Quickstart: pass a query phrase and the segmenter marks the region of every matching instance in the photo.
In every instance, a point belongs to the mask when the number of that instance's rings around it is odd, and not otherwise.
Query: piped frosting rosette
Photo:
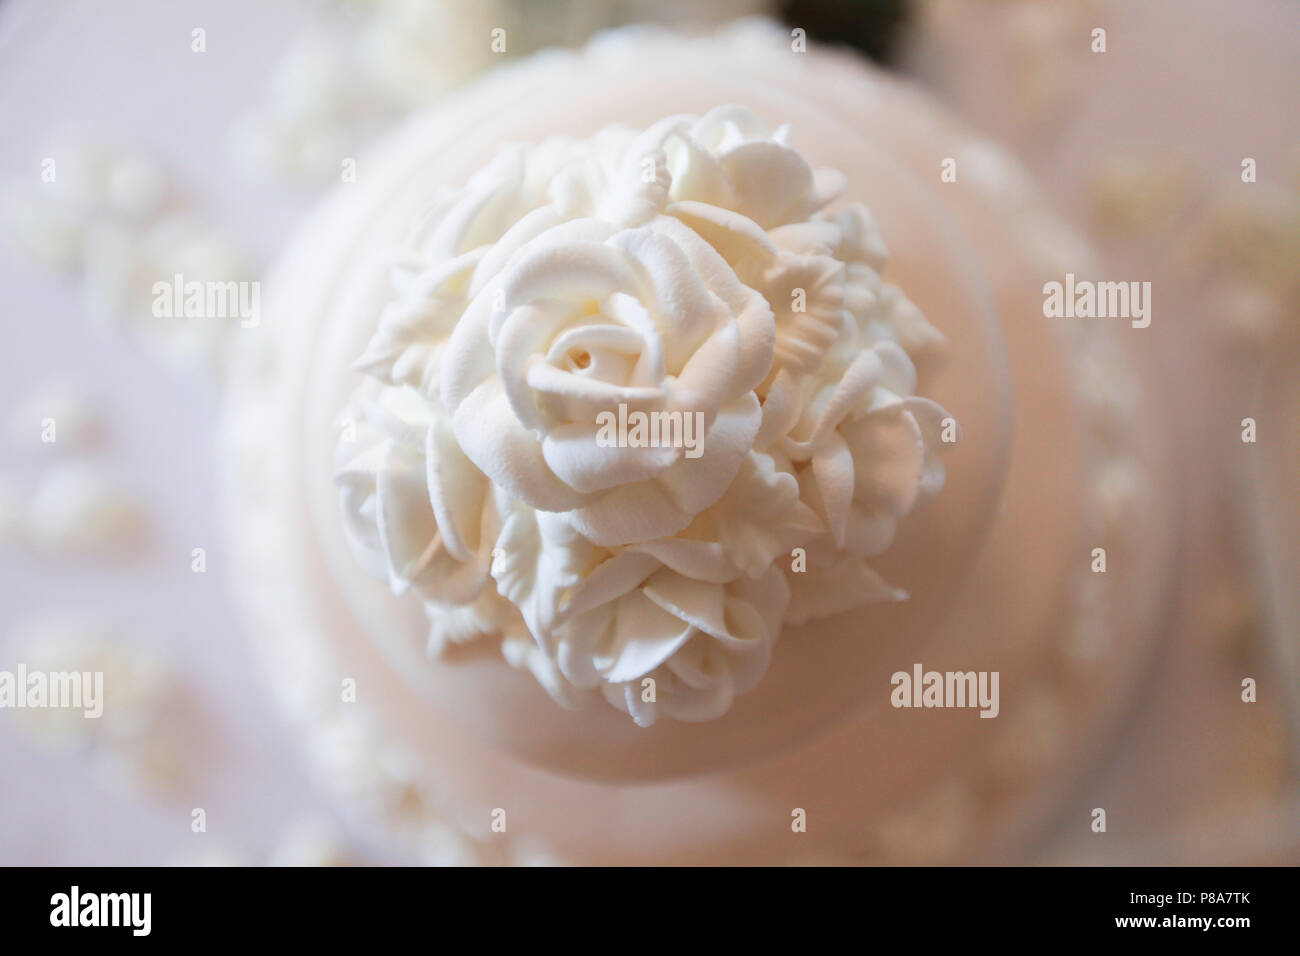
[[[763,676],[782,628],[869,602],[907,597],[873,571],[868,561],[890,547],[898,521],[944,483],[940,451],[956,428],[940,405],[918,395],[914,358],[944,341],[899,290],[880,279],[888,255],[874,221],[862,204],[826,212],[845,184],[838,172],[813,169],[787,141],[787,126],[773,132],[748,110],[728,105],[701,117],[673,116],[642,132],[611,126],[588,140],[554,139],[533,147],[508,146],[462,189],[445,191],[416,228],[395,274],[395,295],[357,367],[367,375],[344,416],[338,475],[346,531],[357,556],[396,593],[416,592],[429,612],[429,653],[490,636],[499,638],[507,661],[530,670],[558,701],[572,704],[596,690],[644,727],[663,715],[688,722],[715,719]]]

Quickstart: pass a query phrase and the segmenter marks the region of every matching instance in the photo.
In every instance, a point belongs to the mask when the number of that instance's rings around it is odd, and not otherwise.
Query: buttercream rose
[[[451,337],[443,365],[441,398],[453,417],[456,436],[467,456],[496,484],[535,509],[560,512],[592,543],[614,547],[678,532],[724,493],[760,427],[760,404],[754,391],[772,364],[773,314],[761,294],[740,284],[715,251],[694,232],[666,216],[652,225],[623,230],[592,220],[579,220],[521,251],[514,263],[475,297]],[[706,437],[700,457],[686,457],[684,447],[618,447],[596,441],[602,412],[617,414],[620,405],[633,412],[702,416]]]
[[[944,482],[938,453],[947,413],[916,393],[913,356],[943,341],[900,291],[880,280],[888,257],[875,222],[861,204],[823,212],[845,184],[837,172],[813,169],[788,141],[745,109],[725,106],[702,117],[671,117],[642,132],[610,127],[587,141],[554,140],[533,148],[508,147],[463,189],[446,191],[419,224],[395,273],[396,294],[358,366],[368,376],[348,412],[362,423],[353,446],[340,445],[340,487],[353,550],[396,591],[415,590],[430,612],[430,648],[496,634],[510,663],[529,668],[558,701],[596,692],[644,726],[659,718],[712,720],[762,677],[783,625],[868,601],[905,598],[866,563],[888,547],[902,518]],[[605,441],[608,422],[636,416],[699,424],[698,441]],[[795,574],[789,559],[798,547],[810,562]]]

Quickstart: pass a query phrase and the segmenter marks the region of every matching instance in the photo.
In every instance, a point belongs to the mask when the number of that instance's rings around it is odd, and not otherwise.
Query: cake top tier
[[[323,554],[362,631],[432,703],[503,750],[562,769],[619,776],[659,776],[721,766],[784,747],[853,712],[863,695],[852,683],[864,655],[913,645],[931,629],[958,588],[992,513],[1005,462],[1009,417],[1005,365],[990,285],[960,227],[916,171],[918,142],[937,171],[947,125],[932,107],[853,60],[820,54],[797,56],[766,38],[691,39],[629,32],[579,53],[544,54],[491,76],[427,112],[357,165],[363,175],[324,204],[272,282],[272,306],[322,311],[296,346],[302,366],[310,505]]]
[[[842,173],[812,167],[790,143],[788,125],[772,131],[749,109],[724,105],[701,116],[673,115],[642,131],[610,125],[588,139],[506,147],[462,189],[447,189],[417,227],[395,272],[395,293],[357,366],[368,375],[347,415],[358,427],[340,439],[338,480],[353,548],[399,595],[414,590],[426,604],[435,656],[445,643],[498,635],[561,704],[594,690],[645,727],[661,716],[696,722],[718,718],[762,677],[785,621],[803,622],[849,605],[907,598],[873,571],[870,561],[891,546],[899,519],[944,485],[940,451],[960,438],[956,421],[936,403],[919,396],[912,355],[939,347],[942,339],[898,288],[882,281],[888,251],[865,205],[825,211],[845,188]]]

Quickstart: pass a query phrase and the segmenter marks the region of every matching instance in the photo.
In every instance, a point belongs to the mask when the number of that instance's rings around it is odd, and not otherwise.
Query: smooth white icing
[[[362,563],[400,595],[412,590],[426,603],[432,652],[488,634],[500,636],[507,660],[528,668],[561,703],[597,690],[644,727],[663,715],[692,722],[717,718],[762,677],[784,622],[799,623],[867,601],[904,599],[868,563],[890,547],[898,520],[944,484],[940,434],[948,413],[916,392],[914,357],[943,341],[899,289],[881,281],[888,254],[873,218],[861,203],[826,212],[845,181],[833,170],[814,170],[790,144],[788,126],[772,132],[749,110],[726,105],[701,116],[673,115],[642,131],[610,126],[588,140],[552,139],[534,147],[508,146],[461,190],[445,190],[414,232],[394,275],[396,293],[357,367],[368,375],[344,416],[337,475],[349,541]],[[706,432],[697,457],[683,447],[603,447],[599,418],[620,408],[700,417]],[[806,571],[791,564],[796,547],[806,555]]]

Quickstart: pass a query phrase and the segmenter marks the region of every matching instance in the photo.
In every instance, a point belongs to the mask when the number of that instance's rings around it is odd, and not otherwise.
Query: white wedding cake
[[[547,52],[493,71],[379,143],[298,230],[269,281],[262,325],[243,337],[223,430],[227,507],[253,634],[326,782],[381,835],[394,858],[431,862],[742,863],[952,860],[1014,851],[1095,753],[1150,644],[1166,551],[1157,485],[1161,453],[1113,325],[1043,317],[1042,283],[1095,269],[1086,250],[1050,215],[1014,163],[907,86],[846,55],[803,48],[773,24],[745,23],[708,37],[629,28],[600,37],[581,52]],[[993,675],[962,705],[898,687],[931,671]]]

